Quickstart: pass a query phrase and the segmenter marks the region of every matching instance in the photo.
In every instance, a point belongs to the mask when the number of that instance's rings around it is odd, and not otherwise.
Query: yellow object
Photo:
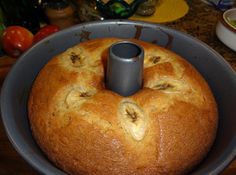
[[[161,23],[173,21],[182,17],[186,15],[189,9],[189,7],[185,0],[159,0],[156,10],[154,14],[150,16],[141,16],[135,15],[130,18],[132,20],[137,20],[149,22]]]

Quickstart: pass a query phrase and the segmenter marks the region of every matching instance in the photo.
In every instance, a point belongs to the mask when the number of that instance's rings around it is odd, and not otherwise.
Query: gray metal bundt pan
[[[163,26],[141,22],[137,22],[125,20],[108,20],[81,24],[59,32],[43,40],[34,46],[23,55],[19,59],[13,67],[5,80],[1,93],[1,113],[3,122],[8,136],[13,145],[20,155],[32,166],[42,174],[65,174],[53,165],[45,156],[34,141],[30,129],[27,116],[27,102],[29,93],[33,82],[41,68],[55,55],[80,42],[90,39],[106,37],[135,38],[160,45],[170,49],[183,57],[195,66],[208,82],[216,98],[219,110],[219,126],[215,143],[210,152],[202,163],[192,171],[191,175],[217,174],[223,170],[234,158],[236,153],[236,74],[227,62],[217,53],[207,45],[188,35]]]

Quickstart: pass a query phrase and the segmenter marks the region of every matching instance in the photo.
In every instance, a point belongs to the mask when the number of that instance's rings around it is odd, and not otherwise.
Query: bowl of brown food
[[[232,9],[227,10],[221,15],[219,20],[216,26],[216,34],[219,39],[227,46],[233,50],[236,51],[236,45],[235,47],[236,37],[236,8],[232,8]]]

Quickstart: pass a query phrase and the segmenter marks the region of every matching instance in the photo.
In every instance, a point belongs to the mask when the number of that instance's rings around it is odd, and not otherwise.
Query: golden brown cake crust
[[[172,52],[153,44],[132,39],[130,40],[142,46],[145,52],[143,88],[137,93],[129,97],[123,97],[104,88],[104,73],[107,51],[112,43],[122,40],[115,38],[102,38],[88,41],[81,43],[54,57],[40,72],[33,85],[28,104],[29,117],[33,134],[38,144],[50,159],[65,171],[71,174],[108,175],[146,175],[169,174],[184,174],[202,160],[209,150],[214,140],[217,127],[217,107],[213,96],[206,82],[192,66],[179,56]]]

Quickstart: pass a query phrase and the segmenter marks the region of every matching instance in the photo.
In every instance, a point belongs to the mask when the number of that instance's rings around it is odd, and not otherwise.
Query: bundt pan
[[[134,38],[154,43],[167,48],[175,52],[180,55],[195,66],[209,84],[217,101],[219,113],[219,125],[216,140],[211,150],[207,156],[190,174],[194,175],[203,174],[217,174],[223,170],[234,158],[236,154],[236,129],[235,125],[236,121],[236,74],[227,62],[217,53],[205,44],[192,37],[177,31],[159,25],[146,23],[123,20],[108,21],[102,21],[82,24],[59,32],[41,41],[35,45],[22,56],[13,67],[4,82],[1,93],[1,115],[8,136],[13,145],[20,155],[32,166],[41,173],[51,175],[56,174],[61,175],[65,173],[53,165],[46,157],[39,148],[33,139],[28,120],[27,113],[27,103],[29,94],[32,84],[41,68],[55,55],[78,43],[91,39],[107,37]]]

